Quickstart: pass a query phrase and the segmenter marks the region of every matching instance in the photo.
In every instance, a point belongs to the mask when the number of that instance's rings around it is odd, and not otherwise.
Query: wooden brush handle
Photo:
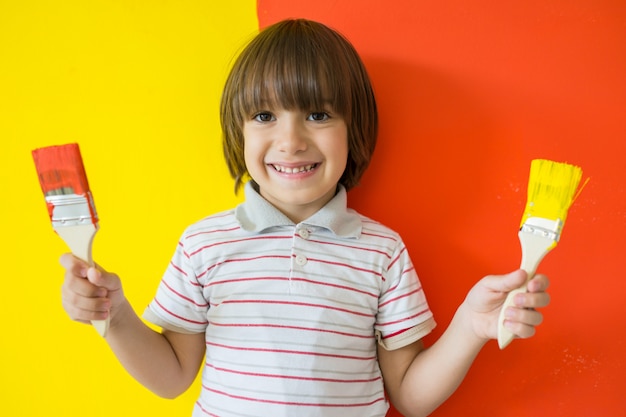
[[[92,247],[93,239],[98,229],[97,225],[92,223],[72,226],[64,226],[56,227],[55,230],[68,246],[73,254],[73,255],[86,262],[91,266],[94,266],[92,255]],[[93,320],[91,323],[102,337],[106,336],[110,322],[110,318],[103,320]]]
[[[540,262],[549,251],[556,246],[556,241],[552,238],[544,235],[529,233],[521,230],[518,234],[522,250],[522,258],[520,268],[527,272],[527,280],[524,284],[508,293],[504,303],[501,308],[498,323],[498,333],[497,338],[500,349],[504,349],[514,339],[515,335],[504,326],[506,308],[514,306],[514,299],[516,295],[527,291],[527,282],[533,277]]]

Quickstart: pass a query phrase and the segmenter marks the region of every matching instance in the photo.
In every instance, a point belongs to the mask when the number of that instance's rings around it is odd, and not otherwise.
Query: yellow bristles
[[[582,176],[582,169],[577,166],[541,159],[531,161],[531,166],[528,187],[528,197],[525,211],[522,218],[521,225],[530,217],[536,217],[559,221],[561,225],[565,222],[568,210],[580,191],[578,187]]]

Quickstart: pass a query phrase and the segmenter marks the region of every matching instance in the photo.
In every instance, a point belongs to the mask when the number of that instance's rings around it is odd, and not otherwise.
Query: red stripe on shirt
[[[344,267],[350,269],[370,273],[380,278],[385,281],[384,277],[381,273],[368,269],[357,267],[352,265],[339,262],[329,261],[321,259],[307,257],[307,260],[313,262],[317,262],[331,265]],[[292,257],[296,257],[295,253]]]
[[[182,268],[175,264],[173,263],[175,262],[171,261],[170,264],[174,269],[182,274],[186,277],[189,275],[182,269]]]
[[[243,351],[247,351],[288,354],[308,356],[314,356],[353,360],[366,361],[372,360],[376,358],[376,356],[361,357],[350,355],[344,355],[305,351],[290,350],[282,349],[258,348],[228,345],[220,344],[215,342],[207,341],[206,344],[214,347],[232,350]]]
[[[248,258],[228,259],[209,266],[205,271],[198,275],[198,279],[202,277],[216,267],[224,264],[238,262],[246,262],[253,261],[261,259],[287,259],[291,257],[288,255],[283,256],[279,255],[267,255],[265,256],[261,256]]]
[[[379,250],[366,248],[361,247],[357,246],[341,244],[333,242],[322,241],[311,239],[310,239],[306,241],[316,243],[327,245],[340,247],[358,250],[369,252],[377,253],[383,255],[388,258],[390,258],[390,256],[387,252]]]
[[[368,339],[372,338],[372,334],[366,335],[362,335],[325,329],[315,328],[309,328],[301,326],[280,325],[276,324],[251,324],[219,323],[210,321],[208,326],[230,327],[234,327],[251,328],[255,327],[268,328],[274,328],[294,330],[306,331],[322,333],[328,333],[357,338]]]
[[[292,236],[287,235],[283,236],[269,236],[255,237],[245,238],[233,240],[229,240],[218,242],[208,245],[203,246],[190,253],[190,256],[193,256],[204,250],[212,248],[218,246],[250,241],[263,240],[288,239],[292,239]]]
[[[240,229],[242,227],[236,226],[235,227],[224,229],[217,229],[205,231],[202,231],[191,234],[185,237],[186,240],[190,239],[199,235],[208,234],[210,234],[222,232],[230,232],[235,231]]]
[[[184,295],[177,291],[173,288],[164,280],[163,279],[162,283],[169,291],[178,297],[182,299],[199,307],[204,307],[202,308],[208,307],[208,303],[203,303],[201,304],[196,302],[192,299],[191,298]]]
[[[422,287],[420,287],[408,293],[405,293],[397,297],[393,298],[390,299],[384,302],[379,304],[379,308],[385,306],[390,303],[398,300],[412,295],[423,291]]]
[[[371,236],[378,238],[391,240],[393,241],[397,240],[395,236],[383,235],[369,232],[362,232],[362,235]]]
[[[377,324],[382,327],[383,326],[387,326],[395,324],[404,322],[420,316],[431,311],[427,308],[411,316],[404,319],[382,323]]]
[[[238,283],[250,281],[287,281],[290,279],[286,277],[274,276],[259,276],[261,277],[241,278],[237,278],[218,281],[212,281],[204,285],[205,288],[214,286],[219,285]]]
[[[299,278],[291,278],[292,281],[304,282],[318,285],[322,286],[326,286],[334,288],[341,289],[348,291],[356,292],[374,298],[378,298],[378,294],[371,293],[364,290],[360,290],[360,289],[343,285],[329,283],[313,280],[297,277]]]
[[[169,310],[164,307],[159,301],[155,299],[154,302],[166,313],[171,316],[189,323],[203,325],[207,325],[209,321],[197,321],[191,320],[181,316],[175,314]]]
[[[218,367],[207,362],[205,366],[209,367],[219,372],[222,372],[240,375],[256,377],[279,379],[284,379],[299,380],[320,382],[343,383],[347,384],[356,383],[369,383],[377,381],[381,379],[381,376],[367,379],[351,379],[347,380],[345,379],[329,378],[309,377],[289,375],[262,373],[238,371],[233,369]]]
[[[269,304],[290,305],[294,306],[309,307],[320,308],[328,310],[333,310],[343,312],[354,315],[366,317],[371,317],[371,314],[367,313],[363,313],[351,310],[321,304],[307,303],[285,301],[269,300],[254,300],[250,299],[248,300],[224,300],[221,304]],[[216,304],[211,306],[218,307],[220,304]]]
[[[203,384],[202,387],[206,390],[215,394],[226,396],[232,398],[241,400],[289,406],[324,407],[342,408],[355,407],[366,407],[385,400],[384,396],[376,399],[372,401],[363,403],[341,404],[317,403],[291,402],[285,401],[269,400],[257,398],[240,396],[209,388]],[[206,411],[201,407],[204,413]]]
[[[398,254],[396,258],[391,261],[388,267],[388,269],[391,269],[396,262],[401,258],[403,253],[407,251],[407,247],[403,247],[401,251]]]

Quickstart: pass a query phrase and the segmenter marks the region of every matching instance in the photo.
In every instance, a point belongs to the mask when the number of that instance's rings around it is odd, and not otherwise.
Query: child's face
[[[347,127],[343,118],[329,110],[321,110],[317,112],[307,112],[299,110],[270,109],[257,112],[244,122],[244,154],[247,171],[259,186],[261,195],[285,214],[293,221],[297,223],[309,217],[323,207],[335,194],[337,185],[346,167],[348,155]]]

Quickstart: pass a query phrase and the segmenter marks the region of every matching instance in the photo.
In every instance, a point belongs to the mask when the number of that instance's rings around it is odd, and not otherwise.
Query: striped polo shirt
[[[245,188],[246,201],[234,209],[205,218],[185,230],[153,300],[144,313],[145,319],[171,331],[206,334],[206,359],[203,370],[201,392],[192,416],[255,417],[307,416],[350,417],[385,416],[388,407],[376,355],[377,340],[385,349],[395,349],[416,341],[431,331],[435,324],[420,283],[403,242],[396,232],[348,208],[346,191],[341,187],[336,195],[325,207],[303,222],[295,224],[267,201],[248,183]]]

